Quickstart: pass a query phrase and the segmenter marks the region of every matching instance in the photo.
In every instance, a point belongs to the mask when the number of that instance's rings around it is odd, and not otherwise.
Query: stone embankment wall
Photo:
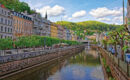
[[[26,68],[34,66],[44,62],[48,62],[48,61],[62,56],[69,55],[73,55],[71,54],[82,52],[80,51],[84,50],[84,45],[79,45],[77,46],[72,46],[64,48],[60,48],[51,50],[46,50],[35,52],[28,52],[23,54],[19,54],[4,56],[0,57],[0,77],[5,76],[3,75],[7,75],[11,73],[16,72],[23,69],[27,69]]]
[[[105,49],[98,47],[97,48],[99,49],[99,53],[101,53],[102,57],[106,59],[106,63],[108,64],[111,70],[111,72],[113,76],[116,80],[130,80],[130,76],[129,78],[130,74],[130,71],[129,73],[130,69],[130,65],[127,63],[121,60],[110,53],[105,50]]]

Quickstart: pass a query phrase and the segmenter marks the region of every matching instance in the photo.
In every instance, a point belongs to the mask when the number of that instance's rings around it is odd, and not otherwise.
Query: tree
[[[109,37],[110,37],[109,43],[113,44],[115,48],[116,53],[117,53],[116,47],[118,43],[119,44],[121,48],[121,59],[124,60],[124,53],[127,48],[128,48],[127,44],[125,44],[126,40],[128,43],[130,40],[130,38],[128,32],[125,31],[125,27],[123,26],[119,27],[121,28],[116,29],[116,30],[109,33]],[[117,55],[118,54],[116,54],[116,55]]]
[[[109,39],[108,43],[114,45],[115,52],[115,56],[117,56],[117,45],[119,41],[117,40],[119,40],[118,37],[117,32],[116,31],[112,31],[110,32],[109,33]]]
[[[124,53],[125,49],[124,51],[125,44],[125,41],[130,39],[127,37],[129,36],[127,32],[126,32],[124,28],[126,27],[122,26],[120,28],[116,30],[117,34],[119,38],[119,40],[118,40],[121,47],[121,56],[123,61],[124,59]]]

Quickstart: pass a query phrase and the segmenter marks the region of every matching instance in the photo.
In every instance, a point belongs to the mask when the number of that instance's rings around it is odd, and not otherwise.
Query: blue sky
[[[27,2],[30,6],[33,10],[34,9],[42,14],[43,18],[46,12],[46,10],[49,16],[49,20],[53,21],[54,22],[64,20],[68,21],[77,22],[91,20],[95,20],[104,22],[112,24],[122,24],[122,0],[19,0],[22,1]],[[127,5],[127,0],[125,0],[125,9]]]

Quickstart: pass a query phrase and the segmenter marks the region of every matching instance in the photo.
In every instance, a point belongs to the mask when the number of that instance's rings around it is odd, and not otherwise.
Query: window
[[[2,10],[2,15],[3,13],[3,8]]]
[[[8,25],[10,25],[10,20],[8,20]]]
[[[3,18],[1,18],[1,23],[3,23]]]
[[[8,12],[8,16],[10,16],[10,12]]]
[[[12,26],[12,21],[10,21],[10,25]]]
[[[12,29],[10,29],[11,34],[12,33]]]
[[[7,19],[5,19],[5,24],[7,24]]]
[[[3,26],[1,26],[1,32],[3,32]]]
[[[5,14],[6,16],[6,12],[5,10]]]
[[[8,34],[10,32],[10,28],[8,28]]]
[[[5,31],[6,33],[7,29],[5,26]]]

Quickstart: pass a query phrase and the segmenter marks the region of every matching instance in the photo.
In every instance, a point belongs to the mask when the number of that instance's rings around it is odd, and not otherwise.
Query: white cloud
[[[117,17],[114,17],[113,20],[115,22],[120,21],[118,22],[123,22],[123,17],[121,16]]]
[[[92,9],[89,13],[91,15],[96,18],[101,18],[109,16],[121,16],[122,14],[122,8],[118,9],[109,9],[105,7],[101,7],[103,8]]]
[[[72,14],[72,18],[80,18],[86,15],[86,11],[84,10],[80,10],[82,11],[74,12],[76,13]]]
[[[36,9],[36,11],[41,13],[43,17],[45,14],[47,10],[48,15],[52,17],[60,16],[61,15],[65,14],[65,10],[62,6],[56,5],[52,7],[48,6],[43,7],[39,9]]]
[[[68,17],[68,20],[72,20],[71,16],[69,19]]]
[[[109,18],[98,18],[99,21],[107,21],[108,22],[112,20]]]
[[[63,18],[67,18],[69,16],[65,15],[64,14]]]

